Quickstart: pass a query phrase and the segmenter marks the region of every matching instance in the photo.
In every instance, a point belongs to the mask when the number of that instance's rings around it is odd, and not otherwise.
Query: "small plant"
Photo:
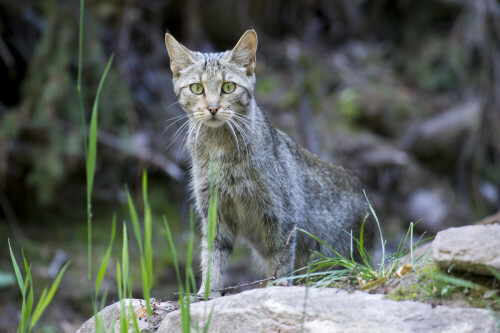
[[[451,299],[454,297],[460,296],[470,304],[475,307],[488,307],[495,314],[493,309],[500,310],[500,297],[496,294],[497,292],[500,275],[498,271],[491,269],[494,278],[483,276],[479,277],[468,273],[458,273],[444,272],[436,267],[434,269],[423,272],[422,282],[420,286],[423,294],[422,298],[428,300]]]
[[[442,272],[438,269],[437,269],[425,274],[425,277],[429,279],[429,283],[426,285],[424,284],[422,288],[428,295],[428,297],[438,297],[449,298],[455,292],[460,292],[466,294],[468,294],[470,290],[484,291],[488,289],[478,284],[462,278],[451,275],[446,274]]]
[[[373,208],[367,198],[367,200],[371,211],[378,228],[380,236],[382,249],[382,258],[380,264],[376,267],[370,253],[365,247],[364,230],[368,215],[364,219],[361,226],[359,238],[356,238],[351,232],[346,234],[351,238],[351,248],[349,257],[343,256],[318,237],[305,230],[298,228],[297,230],[304,233],[329,249],[336,256],[326,256],[319,252],[313,251],[316,258],[310,262],[306,268],[301,268],[293,273],[299,273],[307,268],[307,274],[301,274],[280,279],[296,279],[300,283],[311,283],[317,287],[342,286],[346,284],[358,284],[361,290],[367,291],[375,288],[383,283],[394,274],[403,272],[414,269],[416,263],[418,263],[424,258],[425,254],[414,259],[413,253],[414,249],[424,243],[432,239],[431,237],[422,240],[423,235],[417,243],[413,246],[413,230],[418,221],[415,223],[411,222],[405,237],[400,243],[396,252],[390,255],[386,255],[385,250],[385,241],[383,237],[379,220]],[[411,264],[401,265],[401,259],[410,252]],[[361,262],[354,261],[354,251],[359,251]],[[408,238],[410,241],[410,248],[406,249]],[[387,263],[390,264],[387,268]]]
[[[10,240],[8,240],[9,248],[15,274],[23,298],[22,303],[21,317],[18,327],[18,332],[22,333],[31,332],[45,310],[51,302],[59,286],[61,280],[69,264],[67,262],[60,271],[49,290],[44,288],[37,304],[34,308],[34,291],[33,280],[31,274],[31,265],[28,264],[23,252],[23,260],[26,272],[23,280],[23,278],[11,247]]]
[[[153,274],[152,247],[151,243],[152,235],[152,225],[151,210],[147,193],[147,175],[144,170],[143,175],[142,183],[144,206],[144,240],[143,238],[137,213],[129,192],[127,191],[128,204],[135,236],[140,252],[140,263],[143,293],[144,298],[146,302],[148,315],[151,316],[150,293],[153,283]]]
[[[135,315],[132,303],[129,303],[128,309],[126,308],[125,299],[132,297],[132,292],[129,265],[128,238],[127,228],[125,223],[123,223],[122,255],[121,264],[120,266],[120,260],[117,261],[117,270],[116,274],[118,295],[120,302],[120,333],[128,333],[131,319],[135,332],[140,332],[136,315]]]
[[[495,311],[491,305],[487,305],[488,308],[492,314],[493,317],[496,323],[498,329],[500,330],[500,316],[499,312],[495,312]],[[500,271],[490,268],[491,273],[493,274],[496,280],[496,281],[500,281]],[[500,297],[497,295],[493,294],[493,298],[496,305],[497,310],[500,309]]]
[[[210,183],[210,190],[211,196],[209,200],[209,204],[207,220],[207,244],[208,258],[211,258],[216,231],[217,221],[217,203],[219,187],[220,167],[218,166],[217,170],[217,174],[216,178],[213,168],[213,162],[210,158],[210,170],[211,174]],[[209,259],[208,264],[207,276],[205,288],[205,300],[208,300],[210,297],[210,284],[211,262]]]
[[[91,202],[96,165],[97,153],[98,108],[101,91],[113,60],[113,54],[109,60],[99,83],[92,111],[87,136],[87,126],[84,109],[81,84],[82,62],[83,18],[84,0],[80,0],[80,20],[78,69],[77,88],[82,119],[82,130],[85,138],[84,143],[86,162],[87,196],[88,254],[88,279],[90,284],[92,277],[92,206]],[[137,212],[128,189],[127,193],[128,205],[134,233],[139,248],[142,289],[150,324],[152,313],[150,295],[153,284],[152,225],[152,215],[147,193],[147,173],[143,171],[142,187],[144,207],[144,232],[142,232]],[[131,303],[127,306],[124,300],[132,297],[132,285],[130,275],[127,227],[123,224],[123,242],[121,263],[117,260],[117,283],[118,295],[121,305],[120,332],[127,332],[131,329],[139,333],[137,318]],[[183,332],[190,332],[189,297],[191,290],[196,290],[195,276],[191,267],[193,254],[194,240],[194,217],[191,211],[190,223],[191,227],[187,259],[185,284],[181,282],[177,253],[166,218],[164,218],[168,241],[174,258],[175,269],[179,282],[180,304]],[[107,291],[105,291],[98,308],[98,299],[102,282],[106,271],[114,241],[116,220],[113,219],[110,242],[108,248],[99,268],[95,281],[92,302],[94,313],[96,332],[102,332],[106,330],[103,322],[97,312],[104,307]],[[217,186],[215,186],[215,194],[210,201],[209,216],[209,251],[211,251],[215,234],[217,198]],[[204,329],[208,330],[208,322]],[[211,182],[211,189],[215,183]]]
[[[186,263],[185,281],[183,282],[181,278],[178,262],[178,256],[170,229],[166,218],[164,216],[164,221],[168,243],[174,259],[174,265],[178,281],[179,291],[179,300],[181,315],[181,323],[183,333],[190,333],[191,319],[189,308],[191,301],[191,290],[195,293],[197,289],[194,274],[191,265],[192,264],[194,232],[194,216],[192,208],[190,211],[190,233]],[[211,196],[209,202],[207,221],[208,228],[207,239],[209,255],[212,252],[216,229],[217,215],[218,181],[220,173],[218,173],[216,179],[214,176],[213,164],[211,161],[210,166],[211,173],[210,190]],[[207,276],[207,284],[205,290],[205,300],[208,300],[210,296],[210,264],[209,264]],[[208,332],[208,329],[213,311],[213,307],[203,328],[203,332]],[[198,296],[194,296],[195,301]]]
[[[497,294],[498,292],[500,273],[492,269],[493,277],[476,275],[469,273],[460,272],[444,271],[434,264],[428,264],[419,270],[415,276],[414,284],[404,285],[390,292],[386,297],[396,300],[411,300],[435,304],[441,304],[445,305],[452,304],[459,302],[462,307],[466,304],[472,307],[481,308],[488,308],[498,325],[499,321],[500,302],[500,298]]]

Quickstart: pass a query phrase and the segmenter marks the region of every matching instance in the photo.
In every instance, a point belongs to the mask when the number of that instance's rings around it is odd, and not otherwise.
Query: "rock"
[[[493,215],[487,217],[476,223],[479,224],[500,224],[500,211],[499,211]]]
[[[450,200],[451,193],[440,188],[428,189],[420,188],[411,193],[407,201],[406,208],[408,216],[414,221],[420,220],[419,225],[420,230],[424,230],[433,234],[450,227],[459,225],[468,224],[472,222],[468,215],[467,211]]]
[[[478,128],[481,118],[481,104],[479,99],[471,99],[426,120],[422,123],[411,130],[408,131],[406,136],[403,140],[406,147],[411,151],[421,158],[432,158],[440,156],[442,158],[444,154],[450,154],[455,151],[449,147],[455,147],[467,134],[472,132]]]
[[[105,327],[104,332],[112,331],[112,326],[115,332],[120,332],[121,306],[120,301],[106,307],[98,313]],[[124,303],[127,309],[130,305],[132,305],[138,324],[140,332],[144,331],[148,331],[149,325],[146,319],[147,315],[147,311],[145,307],[146,303],[144,300],[136,299],[125,299]],[[178,309],[175,302],[161,302],[151,299],[151,303],[153,315],[151,321],[153,327],[157,326],[167,312]],[[91,333],[95,332],[95,318],[93,317],[88,320],[78,329],[77,333]],[[130,327],[129,332],[134,333],[137,332],[132,329],[132,321],[130,321]]]
[[[488,310],[482,309],[450,308],[442,306],[433,307],[428,304],[408,301],[400,302],[383,299],[383,295],[374,295],[361,292],[350,293],[343,290],[332,288],[321,289],[300,287],[271,287],[263,289],[256,289],[206,302],[192,304],[191,309],[191,327],[195,332],[198,326],[201,330],[213,310],[208,332],[346,332],[455,332],[500,332]],[[180,311],[175,311],[165,317],[157,332],[181,332]]]
[[[490,225],[478,225],[447,229],[438,233],[432,245],[433,255],[434,261],[441,267],[447,269],[451,267],[456,270],[469,271],[479,274],[488,275],[492,275],[487,267],[492,267],[500,271],[500,224],[492,224]]]
[[[441,222],[449,212],[451,207],[445,201],[444,196],[437,192],[423,189],[417,189],[410,197],[408,201],[407,207],[410,215],[417,219],[423,219],[420,223],[424,224],[424,228],[433,232],[438,232],[434,229],[440,226]]]

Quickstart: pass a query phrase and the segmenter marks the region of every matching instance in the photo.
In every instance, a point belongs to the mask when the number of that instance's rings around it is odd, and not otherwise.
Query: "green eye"
[[[236,84],[232,82],[227,82],[222,85],[222,91],[227,94],[231,93],[235,90],[236,86]]]
[[[194,83],[190,85],[190,89],[193,93],[198,95],[203,93],[204,89],[202,85],[198,83]]]

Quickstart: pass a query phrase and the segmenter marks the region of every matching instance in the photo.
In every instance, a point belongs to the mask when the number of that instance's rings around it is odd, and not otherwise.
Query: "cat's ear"
[[[169,55],[170,61],[170,66],[174,76],[178,76],[180,71],[181,70],[195,63],[194,58],[190,55],[191,51],[177,41],[173,36],[166,32],[165,38],[165,42],[167,50]]]
[[[229,60],[247,69],[247,74],[252,75],[254,71],[256,59],[256,52],[258,41],[256,32],[252,29],[245,32],[231,52]]]

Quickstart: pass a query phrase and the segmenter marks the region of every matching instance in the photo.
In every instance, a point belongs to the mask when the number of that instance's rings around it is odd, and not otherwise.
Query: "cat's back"
[[[290,151],[296,161],[298,170],[304,178],[305,181],[316,183],[310,185],[316,185],[320,187],[334,188],[339,192],[345,191],[359,193],[357,192],[362,192],[362,183],[358,176],[350,170],[338,165],[333,164],[323,159],[312,153],[295,142],[285,133],[280,130],[275,130],[282,139]]]

